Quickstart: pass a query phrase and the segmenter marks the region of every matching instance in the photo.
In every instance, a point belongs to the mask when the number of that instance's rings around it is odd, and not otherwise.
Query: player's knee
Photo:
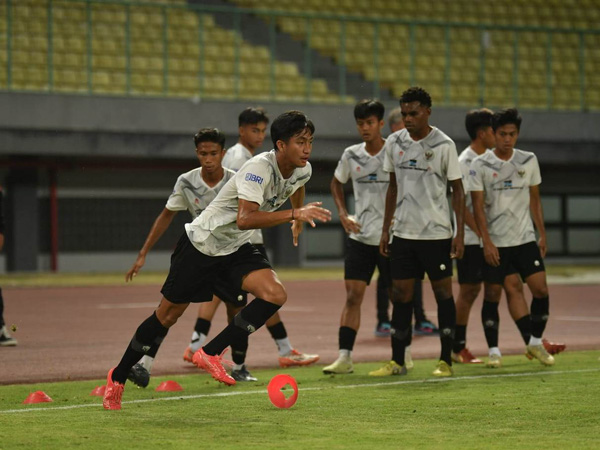
[[[363,295],[355,290],[351,290],[347,292],[346,305],[348,307],[360,307],[361,303],[362,303]]]
[[[269,302],[280,306],[284,305],[287,300],[287,293],[284,287],[280,284],[274,284],[267,289],[262,297],[264,300]]]
[[[545,298],[549,296],[549,291],[547,285],[546,285],[530,289],[533,296],[533,297],[538,298]]]
[[[461,285],[460,290],[460,295],[461,299],[470,305],[474,303],[479,294],[481,290],[480,284],[470,285]]]
[[[443,286],[438,286],[433,289],[434,295],[436,300],[438,301],[447,299],[453,296],[452,289],[448,289],[447,287]]]

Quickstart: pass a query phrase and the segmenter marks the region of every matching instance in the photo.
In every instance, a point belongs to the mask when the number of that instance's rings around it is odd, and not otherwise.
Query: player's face
[[[286,157],[293,167],[305,167],[312,151],[312,147],[314,138],[309,129],[308,128],[296,135],[291,137],[287,143],[281,140],[277,141],[278,149],[286,154]]]
[[[401,103],[401,113],[405,127],[411,136],[422,136],[427,134],[427,130],[429,126],[428,120],[432,110],[428,107],[422,105],[417,101],[408,103]]]
[[[203,171],[209,174],[215,173],[221,169],[222,165],[222,159],[225,153],[223,149],[219,144],[212,142],[202,142],[198,144],[196,151],[197,156]]]
[[[495,132],[495,145],[496,149],[505,152],[509,152],[513,150],[516,144],[518,138],[519,132],[515,124],[507,124],[497,128]]]
[[[361,137],[364,142],[372,142],[381,139],[381,131],[384,125],[383,120],[379,120],[374,114],[364,119],[357,119],[356,123],[358,131]]]
[[[239,133],[241,144],[251,151],[253,151],[261,147],[264,141],[267,127],[267,123],[263,122],[261,122],[254,124],[247,124],[239,127]]]
[[[494,148],[496,144],[495,135],[492,127],[490,126],[481,131],[482,135],[481,134],[482,141],[486,149],[490,149]]]

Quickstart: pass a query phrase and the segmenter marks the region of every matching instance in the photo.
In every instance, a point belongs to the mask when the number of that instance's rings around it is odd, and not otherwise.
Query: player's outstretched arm
[[[341,223],[344,229],[347,234],[360,232],[360,224],[350,216],[348,214],[343,188],[343,184],[334,176],[330,184],[331,193],[338,211],[338,215]]]
[[[389,255],[389,236],[392,219],[396,208],[397,188],[397,183],[395,173],[391,171],[388,188],[386,194],[384,218],[383,222],[382,233],[380,241],[380,253],[387,258]]]
[[[145,259],[147,254],[168,228],[177,212],[164,208],[163,210],[156,219],[136,260],[132,267],[127,273],[125,277],[126,282],[131,281],[145,264]]]
[[[270,212],[268,211],[260,211],[257,203],[241,199],[238,200],[238,213],[236,223],[240,230],[246,230],[272,227],[295,220],[309,223],[313,227],[315,227],[315,220],[323,222],[327,222],[331,220],[331,211],[321,207],[322,202],[313,202],[297,209],[282,210]]]
[[[542,258],[545,258],[547,250],[546,235],[543,215],[543,211],[539,189],[539,185],[529,187],[530,195],[530,212],[539,236],[538,244]]]
[[[452,189],[452,205],[456,219],[456,236],[452,239],[451,258],[456,259],[462,259],[464,252],[464,229],[465,207],[465,197],[462,179],[458,179],[450,181]]]

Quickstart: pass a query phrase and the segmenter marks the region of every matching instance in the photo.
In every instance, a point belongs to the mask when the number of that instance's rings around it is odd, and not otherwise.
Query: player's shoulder
[[[537,159],[536,155],[532,152],[530,152],[522,150],[515,148],[514,151],[513,161],[519,164],[525,164],[531,161],[536,161]]]
[[[227,181],[233,177],[234,175],[235,177],[236,172],[232,170],[225,167],[223,167],[224,173],[224,177],[222,178],[226,181]]]
[[[201,167],[199,167],[191,170],[187,172],[180,174],[178,178],[178,181],[182,180],[186,180],[190,181],[196,179],[201,176]]]
[[[342,154],[342,159],[350,159],[359,158],[361,154],[363,151],[364,143],[359,143],[346,147],[344,150]]]
[[[432,127],[432,130],[426,139],[426,144],[431,148],[441,147],[445,145],[450,147],[455,148],[455,144],[453,140],[447,135],[437,127]]]

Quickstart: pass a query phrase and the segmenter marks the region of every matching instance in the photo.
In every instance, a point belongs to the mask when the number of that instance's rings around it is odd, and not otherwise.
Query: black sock
[[[458,353],[463,350],[466,346],[466,325],[458,325],[458,323],[455,327],[455,336],[454,340],[453,349],[454,353]]]
[[[247,354],[249,335],[245,334],[241,334],[234,337],[231,344],[232,359],[235,364],[241,365],[245,363],[246,354]]]
[[[533,337],[541,338],[545,329],[548,320],[549,312],[549,297],[539,298],[533,297],[531,304],[531,329]]]
[[[530,314],[528,314],[517,320],[515,322],[526,345],[528,345],[532,333],[531,332],[532,327]]]
[[[169,329],[167,329],[167,333],[164,335],[162,340],[158,343],[154,343],[151,347],[151,349],[145,354],[148,356],[152,358],[155,358],[158,351],[164,339],[168,333]]]
[[[338,343],[339,341],[339,349],[348,350],[352,351],[356,339],[357,331],[349,327],[343,326],[339,328]]]
[[[413,295],[414,311],[415,323],[419,324],[422,322],[427,320],[425,314],[423,305],[422,290],[422,281],[419,279],[415,279],[414,286]]]
[[[438,315],[439,331],[441,346],[440,360],[445,361],[448,365],[452,365],[451,355],[455,334],[456,312],[453,296],[446,299],[437,301],[438,307]]]
[[[287,333],[284,325],[282,321],[280,321],[280,322],[272,326],[268,327],[267,328],[269,332],[274,340],[283,339],[287,338]]]
[[[208,335],[211,325],[211,321],[201,318],[197,318],[194,329],[195,332],[199,334],[203,334],[206,336]]]
[[[377,281],[376,300],[377,314],[378,326],[384,323],[389,323],[389,303],[388,287],[386,283],[384,278],[380,275]]]
[[[405,349],[410,344],[412,336],[412,327],[413,301],[404,303],[400,302],[394,302],[392,307],[391,336],[392,360],[404,367],[405,361]]]
[[[112,379],[120,383],[125,383],[130,370],[139,360],[143,356],[149,352],[155,346],[157,346],[155,353],[169,330],[161,324],[154,311],[154,313],[141,324],[136,331],[117,367],[113,370]]]
[[[256,297],[252,302],[245,307],[234,317],[233,321],[212,340],[203,347],[205,353],[209,355],[215,355],[220,354],[237,339],[241,336],[248,335],[262,327],[269,318],[279,310],[280,306]]]
[[[481,315],[482,322],[488,348],[498,347],[499,323],[499,316],[498,309],[499,303],[491,302],[484,300]]]

